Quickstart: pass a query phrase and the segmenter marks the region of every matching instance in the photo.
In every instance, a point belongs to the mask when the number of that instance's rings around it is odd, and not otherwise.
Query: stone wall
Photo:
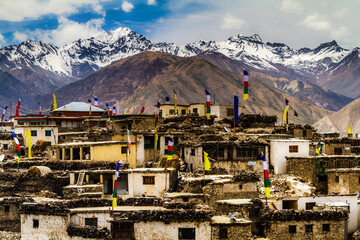
[[[211,239],[213,240],[224,239],[219,237],[219,232],[221,228],[226,228],[227,230],[227,238],[225,239],[231,240],[247,239],[251,239],[252,238],[251,229],[251,223],[249,222],[250,223],[246,223],[234,225],[213,225],[211,231]]]
[[[338,220],[314,220],[309,221],[298,221],[294,220],[290,221],[272,221],[268,227],[266,232],[266,236],[268,239],[285,240],[290,239],[294,240],[313,239],[325,239],[329,240],[331,239],[336,240],[345,238],[346,219]],[[323,231],[323,224],[330,224],[330,231]],[[289,226],[296,226],[296,233],[289,233]],[[306,232],[306,225],[312,225],[312,232]]]
[[[286,170],[288,174],[293,174],[303,178],[308,181],[315,185],[316,185],[317,181],[316,170],[316,159],[312,157],[286,157]]]
[[[327,171],[328,179],[328,194],[353,194],[356,192],[360,192],[360,169],[339,169],[337,170],[333,169]]]

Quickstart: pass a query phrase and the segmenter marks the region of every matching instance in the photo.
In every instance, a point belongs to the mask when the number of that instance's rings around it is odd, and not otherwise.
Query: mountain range
[[[158,67],[154,73],[147,72],[148,76],[140,77],[135,81],[133,77],[136,71],[136,64],[129,69],[127,81],[121,83],[121,92],[114,92],[107,101],[125,99],[126,95],[138,87],[150,80],[161,71],[165,71],[171,61],[167,58],[183,57],[181,58],[196,57],[236,74],[242,74],[243,69],[250,70],[250,80],[256,80],[260,81],[270,88],[276,89],[322,108],[334,111],[338,110],[359,96],[360,92],[357,87],[359,78],[359,49],[348,50],[340,47],[335,41],[324,43],[313,49],[305,48],[293,49],[282,43],[264,43],[259,35],[246,36],[241,34],[233,36],[223,41],[199,41],[179,46],[172,43],[153,43],[143,35],[138,34],[128,28],[121,28],[87,39],[80,39],[68,45],[57,47],[50,44],[30,40],[0,49],[0,70],[10,74],[9,81],[18,80],[21,87],[34,93],[18,96],[24,99],[23,103],[34,110],[36,101],[42,96],[56,91],[60,94],[65,91],[73,90],[74,94],[79,94],[82,90],[72,89],[73,84],[80,80],[76,85],[88,89],[87,93],[97,95],[97,87],[88,87],[83,80],[91,78],[90,74],[108,65],[146,51],[169,53],[164,64]],[[3,95],[4,88],[0,93],[0,104],[8,104],[8,98]],[[101,81],[105,82],[111,79],[98,80],[92,75],[93,82]],[[91,97],[89,96],[78,96],[79,99]],[[147,67],[143,65],[137,67]]]

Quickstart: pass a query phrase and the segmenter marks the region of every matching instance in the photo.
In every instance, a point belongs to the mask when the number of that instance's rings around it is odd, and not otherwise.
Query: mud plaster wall
[[[100,213],[90,212],[88,213],[78,213],[71,215],[70,220],[71,225],[81,226],[85,226],[85,218],[97,218],[98,227],[102,228],[105,227],[109,229],[111,229],[111,223],[106,220],[110,218],[110,213]]]
[[[327,173],[328,177],[328,194],[353,194],[356,192],[360,192],[360,171],[355,171],[357,172],[329,172]],[[339,179],[338,183],[336,180],[337,175]]]
[[[259,197],[259,194],[257,190],[257,184],[252,182],[250,183],[234,182],[236,183],[220,183],[222,184],[215,183],[211,183],[204,187],[203,190],[205,197],[206,204],[211,205],[209,206],[214,206],[216,201],[218,200],[229,199],[238,199],[242,198],[247,199],[255,198]]]
[[[0,208],[0,230],[11,231],[20,231],[20,214],[18,213],[19,203],[5,203],[1,203]],[[9,211],[7,213],[5,210],[5,206],[7,206]]]
[[[341,149],[341,155],[351,155],[351,145],[350,143],[327,143],[325,149],[325,154],[330,155],[335,155],[335,148],[337,148]],[[344,150],[343,147],[347,147],[350,148],[350,150]]]
[[[285,240],[290,239],[294,240],[311,239],[328,239],[326,240],[334,239],[332,240],[344,239],[345,233],[345,220],[340,220],[336,221],[330,220],[313,220],[311,221],[275,221],[271,222],[266,235],[268,239]],[[313,233],[305,233],[305,225],[313,225]],[[289,225],[296,225],[296,233],[289,233]],[[330,224],[330,232],[324,232],[323,230],[323,224]]]
[[[21,214],[21,240],[31,240],[35,239],[40,240],[46,240],[51,239],[55,240],[70,239],[67,233],[67,227],[69,223],[69,215],[49,215]],[[39,227],[34,229],[33,225],[33,219],[39,220]]]
[[[204,222],[200,223],[194,222],[172,222],[168,224],[162,222],[152,221],[150,222],[136,222],[134,225],[135,235],[135,239],[150,240],[168,240],[179,239],[179,228],[195,228],[195,239],[207,240],[211,240],[211,227],[209,222]]]
[[[239,215],[240,217],[249,220],[249,209],[254,207],[253,206],[252,204],[230,205],[231,204],[216,204],[216,214],[221,215],[227,215],[227,216],[232,213],[237,213],[239,218]]]
[[[292,158],[287,158],[286,163],[287,174],[294,174],[305,179],[306,180],[317,186],[316,167],[315,159],[313,158],[302,158],[290,157]]]
[[[218,161],[216,162],[212,162],[212,166],[217,168],[224,169],[229,173],[232,173],[233,171],[244,170],[250,170],[250,166],[248,164],[249,161]],[[262,160],[249,160],[256,163],[253,167],[253,171],[259,173],[263,173]]]
[[[222,239],[224,238],[219,238],[219,229],[222,228],[227,228],[227,237],[229,237],[225,239],[232,240],[247,239],[251,239],[252,236],[251,231],[251,225],[249,222],[248,224],[234,225],[220,225],[212,226],[212,238],[210,239],[215,240]]]

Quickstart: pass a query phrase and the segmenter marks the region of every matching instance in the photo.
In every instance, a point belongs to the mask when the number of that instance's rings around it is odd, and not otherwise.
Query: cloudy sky
[[[321,43],[336,40],[340,46],[347,48],[360,47],[360,15],[358,11],[360,7],[360,0],[345,0],[341,1],[333,0],[0,0],[0,46],[2,47],[29,39],[39,40],[61,46],[81,38],[87,38],[121,27],[128,27],[155,42],[160,41],[173,42],[177,44],[182,44],[199,40],[224,40],[236,34],[252,35],[256,33],[260,35],[264,42],[282,42],[293,48],[309,47],[314,48]]]

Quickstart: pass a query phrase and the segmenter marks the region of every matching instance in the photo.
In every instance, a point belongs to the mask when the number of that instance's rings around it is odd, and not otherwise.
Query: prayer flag
[[[271,196],[270,191],[270,183],[269,179],[268,164],[266,159],[265,156],[262,156],[263,167],[264,175],[264,179],[265,193],[265,197],[269,197]]]
[[[11,131],[11,133],[14,139],[17,149],[18,160],[17,162],[19,165],[20,161],[21,150],[20,146],[19,141],[14,132]]]
[[[5,116],[6,111],[8,107],[9,106],[5,106],[4,111],[3,109],[2,117],[1,121],[3,121]]]
[[[239,122],[238,115],[239,115],[238,113],[239,105],[238,107],[239,103],[239,99],[238,96],[234,95],[234,122],[237,123]]]
[[[288,131],[288,115],[289,105],[288,107],[289,100],[285,99],[285,104],[286,104],[284,109],[283,116],[283,121],[287,122],[286,123],[286,131]]]
[[[143,106],[140,112],[140,114],[143,114],[145,110],[145,107]]]
[[[98,107],[98,101],[97,97],[94,97],[94,106],[97,107]]]
[[[52,133],[53,133],[54,141],[55,146],[57,146],[56,136],[53,129],[51,129]]]
[[[316,148],[315,152],[319,155],[320,155],[322,148],[322,143],[320,139],[319,141]]]
[[[120,115],[120,108],[119,101],[116,101],[116,115]]]
[[[115,106],[113,106],[113,108],[112,115],[115,116],[117,112]]]
[[[119,167],[121,166],[120,162],[117,162],[115,173],[114,182],[113,198],[112,206],[113,208],[117,207],[117,180],[119,176]]]
[[[167,95],[166,98],[166,102],[164,103],[169,104],[170,100],[170,99]]]
[[[347,125],[348,129],[348,134],[352,134],[352,132],[349,126],[349,124]]]
[[[155,119],[155,128],[157,128],[158,121],[159,117],[160,109],[160,103],[158,100],[157,105]]]
[[[89,113],[90,116],[91,114],[91,99],[89,97],[88,102],[90,106]]]
[[[211,108],[210,107],[210,93],[206,90],[205,89],[206,97],[206,102],[207,100],[206,104],[207,112],[206,111],[207,119],[210,119]]]
[[[156,161],[156,152],[157,150],[158,136],[157,132],[158,122],[160,110],[160,103],[161,102],[157,101],[157,106],[155,114],[155,131],[154,142],[155,140],[154,145],[154,161]]]
[[[131,143],[130,138],[129,130],[127,128],[127,158],[129,156],[130,152]]]
[[[298,117],[298,115],[295,109],[294,111],[294,116]]]
[[[29,158],[33,157],[31,155],[31,150],[32,146],[31,141],[31,134],[30,130],[27,130],[26,135],[28,139],[28,158]]]
[[[208,158],[208,152],[207,154],[204,150],[203,154],[204,152],[204,167],[205,171],[210,171],[211,169],[211,164]]]
[[[112,115],[110,109],[110,105],[108,103],[104,103],[106,104],[106,109],[109,117],[110,116]]]
[[[248,98],[248,73],[245,69],[244,72],[244,89],[243,100],[247,100]]]
[[[19,97],[16,109],[16,116],[19,116],[19,111],[21,104],[21,100]]]
[[[168,144],[167,159],[168,160],[172,160],[173,158],[173,141],[171,137],[169,137]]]
[[[174,112],[176,116],[178,112],[177,107],[177,101],[176,92],[177,91],[173,90],[174,92]]]
[[[57,105],[56,96],[57,95],[53,94],[53,109],[56,110],[57,109]]]

